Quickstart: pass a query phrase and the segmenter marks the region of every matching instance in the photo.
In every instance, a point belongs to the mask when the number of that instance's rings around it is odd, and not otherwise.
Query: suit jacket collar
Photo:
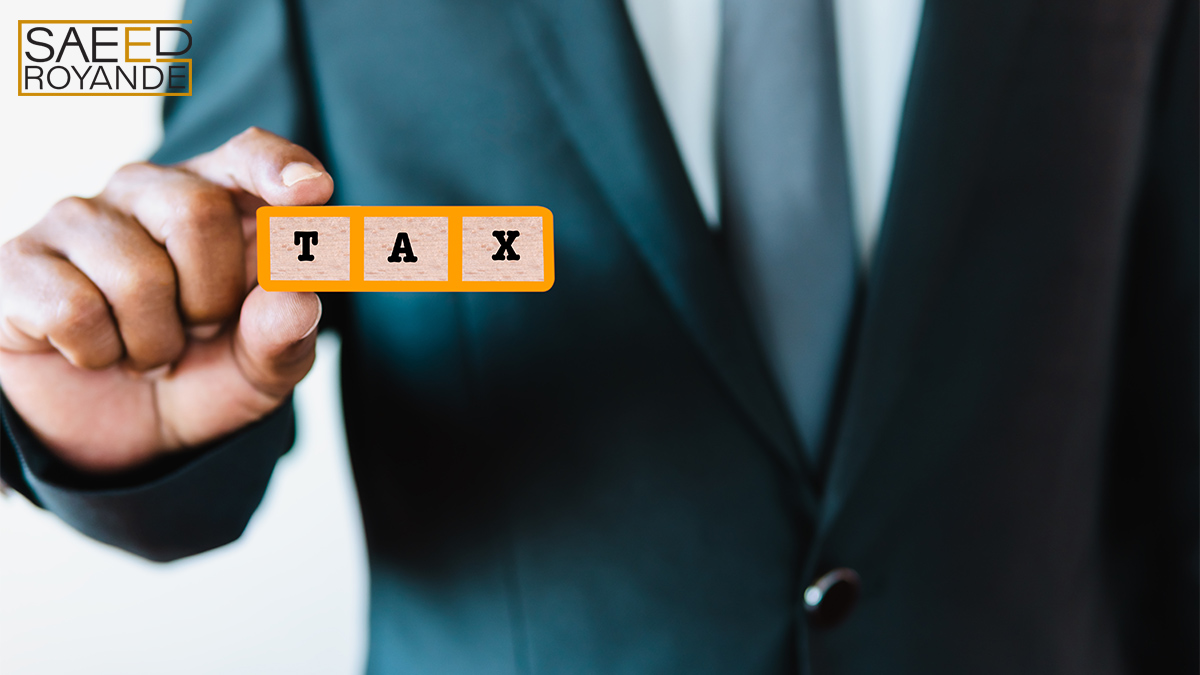
[[[836,518],[873,446],[879,441],[905,383],[913,374],[912,356],[926,326],[929,303],[942,282],[985,151],[1001,92],[1033,0],[1011,0],[983,5],[939,0],[926,1],[899,136],[891,190],[867,286],[867,298],[847,373],[835,444],[821,488],[817,471],[808,466],[771,379],[731,275],[712,235],[707,231],[622,4],[595,0],[518,0],[512,4],[513,27],[584,160],[675,312],[752,424],[787,467],[799,473],[805,505],[816,512],[821,491],[818,537]]]
[[[512,4],[513,25],[548,96],[557,109],[583,159],[679,319],[762,438],[789,468],[802,471],[803,454],[771,379],[727,265],[699,210],[622,3],[589,0],[518,0]]]

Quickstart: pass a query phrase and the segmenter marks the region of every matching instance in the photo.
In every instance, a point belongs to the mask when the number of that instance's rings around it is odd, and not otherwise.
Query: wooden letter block
[[[448,291],[452,292],[547,291],[554,283],[553,213],[542,207],[364,207],[358,206],[280,207],[265,206],[258,209],[258,282],[266,291]]]
[[[449,246],[447,217],[365,217],[364,264],[364,279],[368,281],[448,281],[448,256]]]
[[[350,280],[350,268],[349,217],[270,217],[270,280]]]
[[[464,281],[543,281],[542,217],[463,217],[462,235],[463,247],[462,272]]]

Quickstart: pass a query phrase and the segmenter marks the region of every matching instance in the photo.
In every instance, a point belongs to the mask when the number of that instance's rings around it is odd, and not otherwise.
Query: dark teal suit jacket
[[[336,179],[338,204],[537,204],[555,211],[558,283],[546,294],[369,294],[325,297],[327,323],[342,334],[346,429],[370,549],[372,673],[1129,673],[1197,671],[1198,144],[1196,3],[1163,0],[927,2],[902,123],[892,190],[839,390],[826,462],[806,464],[727,269],[720,238],[706,229],[619,0],[228,1],[191,4],[196,95],[168,101],[161,162],[178,161],[257,124],[317,151]],[[277,457],[291,444],[290,406],[244,432],[181,459],[106,480],[71,473],[38,445],[8,409],[4,480],[90,535],[158,561],[188,555],[236,539],[256,506]],[[852,566],[863,578],[863,599],[842,625],[823,631],[809,626],[800,595],[814,576],[833,566]]]

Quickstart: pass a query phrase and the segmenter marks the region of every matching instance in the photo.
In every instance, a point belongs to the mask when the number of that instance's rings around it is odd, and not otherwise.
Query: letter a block
[[[364,280],[369,281],[448,281],[448,217],[365,217],[364,266]]]
[[[554,283],[553,214],[543,207],[267,207],[258,209],[258,281],[267,291],[546,291]]]

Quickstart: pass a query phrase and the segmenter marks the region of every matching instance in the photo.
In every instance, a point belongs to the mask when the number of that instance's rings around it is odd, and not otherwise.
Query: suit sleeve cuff
[[[74,469],[57,459],[35,436],[0,391],[0,415],[5,441],[0,451],[0,475],[8,485],[86,535],[151,560],[168,561],[219,547],[239,537],[261,500],[277,459],[292,446],[295,435],[294,410],[290,399],[263,419],[225,438],[193,450],[172,454],[133,470],[113,475],[96,475]]]

